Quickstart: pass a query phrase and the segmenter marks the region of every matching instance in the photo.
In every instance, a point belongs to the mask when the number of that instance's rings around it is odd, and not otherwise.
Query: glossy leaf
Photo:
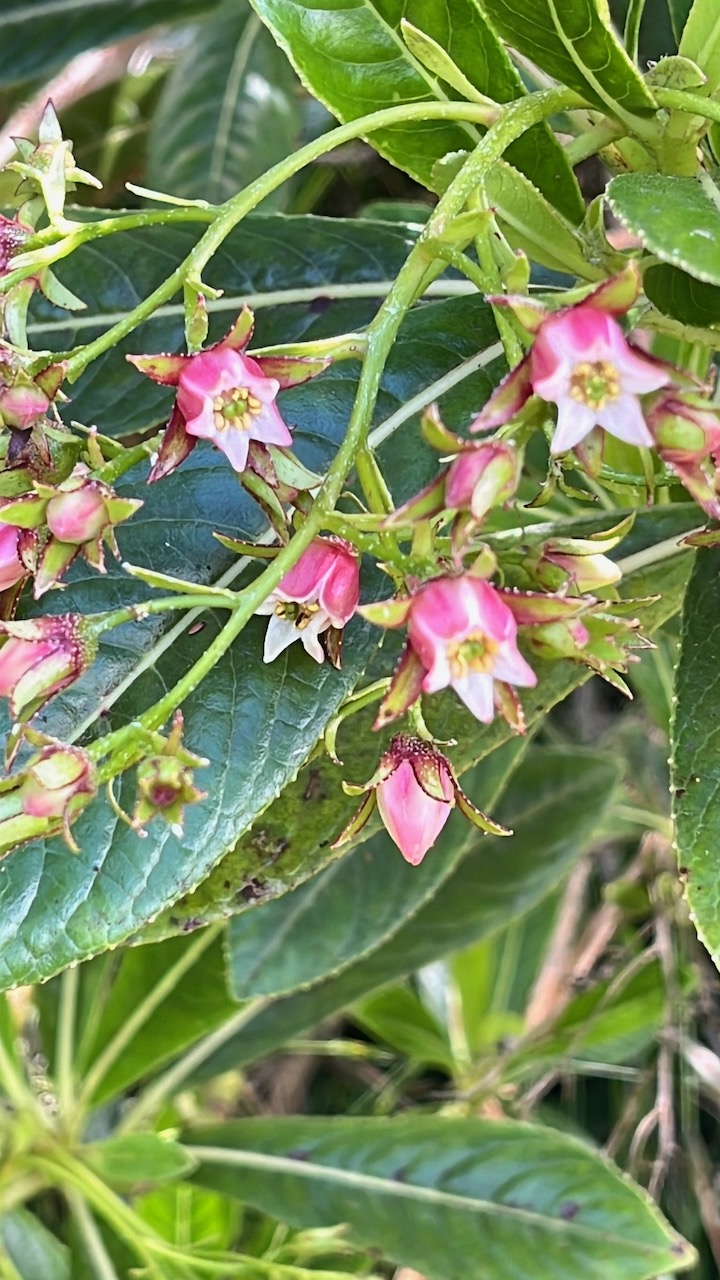
[[[668,6],[674,35],[678,44],[680,43],[683,31],[694,0],[668,0]]]
[[[711,284],[720,285],[720,257],[716,249],[720,236],[720,209],[694,178],[637,173],[619,175],[608,186],[607,199],[613,212],[626,229],[639,237],[645,247],[664,261],[683,270],[696,279]]]
[[[194,39],[168,76],[154,115],[149,141],[147,186],[175,195],[221,203],[292,151],[300,126],[297,80],[285,57],[250,7],[231,0],[200,25]],[[278,193],[274,206],[285,204],[282,193]]]
[[[68,1250],[33,1213],[23,1208],[18,1208],[0,1217],[0,1238],[3,1249],[12,1262],[19,1280],[72,1280]]]
[[[584,1143],[560,1132],[506,1120],[425,1117],[416,1118],[294,1119],[256,1119],[224,1124],[191,1135],[204,1162],[196,1176],[203,1184],[236,1196],[299,1227],[325,1227],[345,1221],[352,1239],[436,1280],[454,1280],[466,1273],[469,1256],[479,1280],[547,1280],[648,1280],[664,1271],[685,1269],[695,1261],[694,1250],[665,1223],[647,1195]]]
[[[184,1178],[195,1166],[191,1153],[177,1144],[154,1133],[116,1135],[103,1141],[83,1145],[81,1158],[106,1182],[113,1186],[125,1187],[159,1183]]]
[[[104,0],[103,4],[95,0],[12,0],[0,10],[0,84],[12,84],[40,77],[46,80],[52,71],[83,51],[116,42],[134,34],[148,30],[160,23],[178,22],[213,8],[216,0],[132,0]]]
[[[684,27],[679,46],[679,53],[695,62],[707,77],[709,93],[713,94],[720,84],[720,13],[714,0],[694,0]]]
[[[657,309],[687,325],[710,327],[720,321],[720,288],[696,279],[679,268],[666,263],[647,268],[643,278],[643,288],[648,299]]]
[[[482,6],[498,34],[555,79],[580,93],[590,102],[612,115],[646,114],[654,109],[652,96],[603,14],[604,6],[594,0],[535,0],[530,10],[523,0],[482,0]]]
[[[672,750],[672,786],[678,860],[687,898],[696,928],[716,965],[720,967],[720,687],[715,639],[718,622],[718,588],[720,584],[720,549],[702,549],[697,552],[695,568],[686,595],[679,662],[676,674],[676,698]]]
[[[430,853],[418,868],[407,865],[384,832],[331,865],[293,892],[241,915],[231,923],[227,937],[228,975],[231,989],[238,1000],[263,995],[276,995],[307,986],[344,969],[379,946],[430,900],[464,855],[479,844],[476,830],[455,812]],[[465,783],[479,807],[490,811],[527,744],[517,737],[490,754]]]
[[[524,93],[522,82],[479,8],[472,0],[449,0],[448,4],[415,0],[402,6],[383,0],[354,0],[349,4],[334,0],[325,8],[310,7],[302,0],[254,0],[255,8],[293,62],[303,82],[342,122],[402,102],[449,100],[456,95],[412,55],[403,40],[400,24],[402,18],[440,45],[475,89],[499,102],[511,101]],[[426,186],[433,187],[432,165],[446,154],[473,146],[482,132],[472,125],[437,122],[413,122],[372,134],[371,142],[383,155]],[[583,217],[576,182],[558,143],[545,126],[536,126],[508,150],[507,159],[534,182],[554,205],[576,223]]]

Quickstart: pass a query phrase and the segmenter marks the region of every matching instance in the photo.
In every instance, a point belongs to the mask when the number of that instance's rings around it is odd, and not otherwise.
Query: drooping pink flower
[[[615,317],[626,312],[637,297],[640,282],[635,269],[631,268],[602,284],[580,303],[552,314],[526,298],[506,297],[492,301],[515,308],[525,326],[537,335],[526,358],[504,379],[470,427],[474,431],[489,430],[507,421],[517,413],[532,394],[558,406],[557,424],[551,444],[551,453],[558,455],[576,447],[597,425],[622,441],[641,447],[651,447],[653,442],[639,397],[671,383],[673,370],[629,343]]]
[[[425,584],[411,599],[408,626],[409,642],[425,671],[422,681],[422,691],[430,694],[450,685],[478,720],[488,724],[494,717],[494,682],[498,680],[514,686],[533,687],[537,682],[536,675],[517,649],[517,624],[511,611],[491,584],[467,573],[454,578],[439,578]]]
[[[260,615],[271,615],[265,639],[263,658],[266,663],[271,661],[298,638],[308,654],[319,663],[327,656],[318,638],[330,630],[332,642],[327,653],[339,663],[339,634],[356,611],[359,601],[359,560],[356,550],[342,539],[317,537],[310,545],[268,598],[256,611]]]
[[[0,591],[3,591],[19,582],[26,575],[26,570],[20,560],[18,553],[18,538],[20,530],[16,526],[9,524],[0,524]]]
[[[127,356],[129,360],[143,373],[162,385],[177,386],[177,396],[157,458],[149,477],[151,484],[169,474],[188,456],[199,438],[206,438],[224,452],[238,474],[246,471],[251,441],[263,446],[289,446],[293,438],[275,403],[279,390],[304,382],[327,368],[331,360],[323,357],[262,356],[252,357],[245,353],[253,333],[253,314],[244,306],[232,330],[218,343],[194,355]]]
[[[462,790],[449,760],[431,743],[407,734],[397,734],[391,741],[372,778],[362,786],[343,784],[347,794],[364,794],[360,808],[332,847],[337,848],[349,842],[365,825],[376,806],[387,831],[407,862],[416,867],[437,839],[455,806],[484,833],[509,836],[509,831],[476,808]]]
[[[77,615],[66,614],[14,622],[0,622],[0,633],[9,637],[0,650],[0,696],[9,698],[12,714],[17,719],[36,712],[55,694],[74,682],[83,671],[90,656],[91,642],[82,632],[82,619]]]

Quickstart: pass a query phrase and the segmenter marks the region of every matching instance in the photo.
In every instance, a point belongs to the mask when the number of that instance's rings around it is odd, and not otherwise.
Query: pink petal
[[[409,760],[403,760],[392,774],[377,787],[378,808],[385,827],[405,859],[412,865],[418,865],[435,841],[449,818],[452,806],[428,796],[418,784]]]
[[[580,404],[568,397],[558,401],[558,422],[551,443],[550,449],[552,454],[557,455],[564,453],[573,448],[592,431],[597,422],[598,416],[594,410],[585,405]]]
[[[522,656],[513,642],[505,642],[497,656],[493,668],[492,674],[495,679],[514,685],[533,687],[537,684],[537,675]]]
[[[654,442],[643,415],[639,402],[635,396],[623,393],[616,401],[608,403],[595,415],[597,423],[615,437],[627,443],[641,447],[652,447]]]
[[[483,723],[490,723],[494,717],[493,677],[485,673],[473,673],[465,678],[452,680],[452,687],[457,694],[475,717]]]

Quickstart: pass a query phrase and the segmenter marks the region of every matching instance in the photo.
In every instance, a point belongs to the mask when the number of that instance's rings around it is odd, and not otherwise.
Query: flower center
[[[245,387],[240,387],[221,392],[213,398],[213,417],[215,428],[221,432],[231,427],[241,430],[249,430],[253,419],[262,410],[262,402]]]
[[[480,631],[471,633],[464,640],[448,644],[448,656],[453,679],[462,679],[473,673],[490,673],[493,667],[495,656],[499,648],[499,643]]]
[[[282,618],[291,623],[300,631],[304,630],[309,624],[314,616],[320,609],[320,605],[316,602],[280,602],[275,605],[275,615]]]
[[[620,393],[620,386],[618,370],[610,361],[600,360],[592,362],[582,362],[575,365],[569,381],[569,394],[572,399],[596,411],[602,409],[606,403],[617,400]]]

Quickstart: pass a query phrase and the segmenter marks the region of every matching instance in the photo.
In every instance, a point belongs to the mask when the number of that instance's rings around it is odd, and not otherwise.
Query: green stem
[[[258,998],[247,1003],[225,1023],[196,1044],[143,1092],[118,1126],[117,1133],[125,1133],[135,1131],[158,1113],[166,1099],[176,1092],[189,1079],[198,1067],[235,1035],[266,1007],[268,999]]]
[[[675,110],[699,116],[720,123],[720,101],[706,98],[685,91],[663,88],[657,88],[653,87],[653,94],[659,105],[670,110]]]
[[[47,1125],[47,1119],[41,1108],[38,1098],[28,1079],[24,1075],[20,1067],[13,1061],[1,1036],[0,1037],[0,1085],[16,1109],[18,1113],[35,1118],[40,1121],[40,1128],[45,1129]]]
[[[57,1095],[62,1120],[71,1115],[73,1106],[74,1088],[74,1072],[73,1068],[79,980],[79,970],[76,966],[65,970],[60,980],[60,993],[56,1042],[56,1063],[55,1072]]]
[[[629,0],[624,30],[624,44],[629,57],[633,62],[637,62],[638,52],[639,32],[646,0]]]
[[[263,603],[323,527],[326,516],[334,511],[347,477],[366,438],[378,394],[385,363],[406,312],[417,295],[418,285],[427,271],[427,250],[444,226],[462,211],[467,200],[510,144],[534,124],[577,103],[577,95],[563,88],[550,90],[513,102],[505,109],[502,119],[490,128],[443,195],[368,330],[367,350],[346,435],[329,469],[315,503],[302,527],[258,578],[238,594],[238,604],[227,623],[198,660],[173,688],[141,717],[145,729],[159,729],[182,701],[188,697],[227,651],[259,606]],[[194,267],[200,269],[230,227],[220,219],[198,245],[203,250]],[[136,724],[127,725],[97,742],[105,754],[130,742],[137,732]],[[242,215],[232,201],[232,225]],[[262,179],[248,190],[256,190]]]
[[[488,117],[488,108],[474,103],[439,102],[406,104],[361,117],[308,144],[293,155],[276,165],[221,207],[211,226],[188,256],[164,282],[120,321],[68,359],[67,381],[74,382],[91,361],[117,343],[179,291],[188,275],[200,276],[204,267],[235,225],[277,187],[303,168],[331,150],[350,141],[396,124],[419,120],[461,120],[485,124]],[[507,120],[515,121],[519,108],[539,107],[538,120],[555,110],[566,110],[585,106],[583,99],[570,90],[558,89],[516,101],[504,108],[503,117],[488,133],[501,129]],[[554,94],[559,106],[548,111],[544,108],[548,94]],[[7,287],[8,275],[0,284],[0,292]],[[463,194],[463,204],[473,187],[469,187]],[[519,128],[520,134],[530,125]]]
[[[133,1012],[107,1044],[87,1072],[79,1098],[79,1107],[90,1104],[105,1076],[142,1027],[152,1016],[156,1010],[172,992],[184,976],[219,935],[222,925],[218,924],[207,929],[189,945],[175,964],[168,969],[152,989],[136,1006]]]
[[[602,121],[585,132],[570,140],[563,148],[569,164],[573,167],[588,158],[596,154],[605,147],[627,134],[623,125],[616,122]]]
[[[82,1195],[77,1190],[67,1190],[66,1195],[71,1211],[75,1219],[88,1256],[94,1268],[98,1280],[119,1280],[119,1276],[107,1251],[101,1235]]]

